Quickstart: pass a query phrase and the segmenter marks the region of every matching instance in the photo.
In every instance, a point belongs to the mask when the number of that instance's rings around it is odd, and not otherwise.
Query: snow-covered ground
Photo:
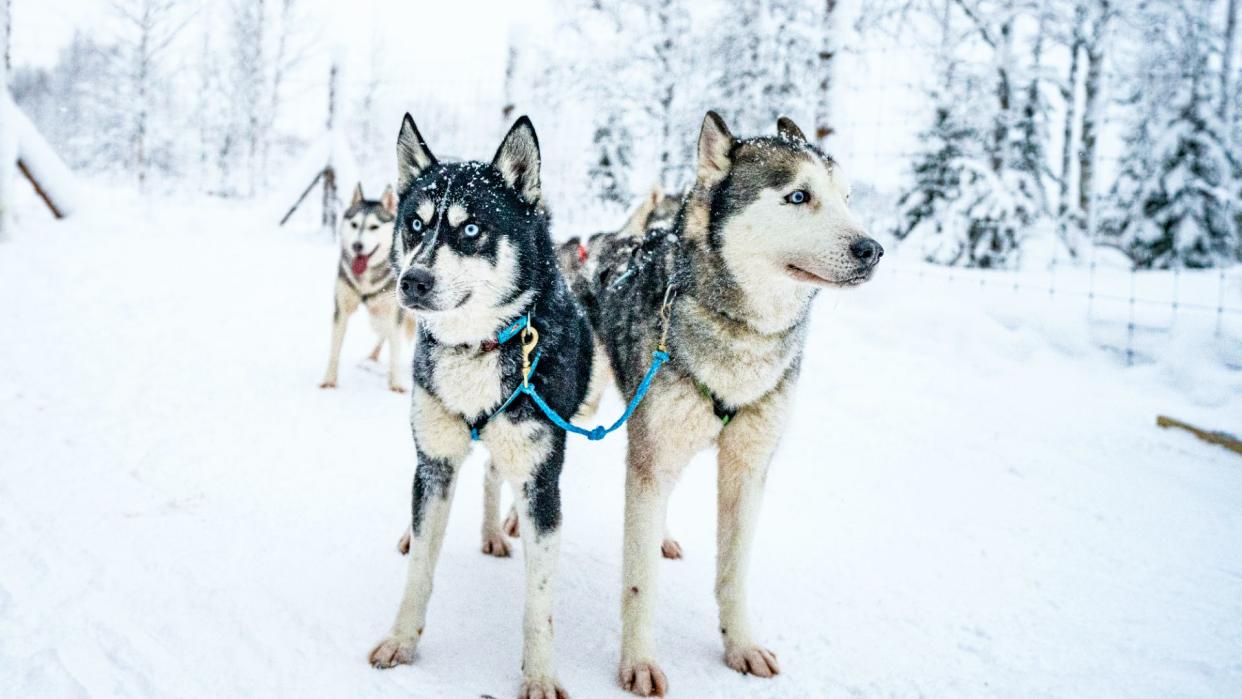
[[[363,360],[373,341],[364,319],[350,326],[338,390],[318,390],[328,346],[335,247],[320,235],[276,228],[261,208],[198,200],[156,205],[117,193],[65,223],[49,222],[29,208],[14,239],[0,248],[0,615],[0,696],[512,696],[519,684],[522,564],[480,554],[481,460],[476,453],[461,479],[417,664],[383,672],[369,668],[365,655],[394,618],[406,563],[393,549],[407,517],[413,458],[404,397],[386,392],[383,372]],[[756,622],[784,671],[774,682],[739,676],[722,665],[713,601],[714,473],[709,458],[692,465],[674,497],[671,521],[687,557],[661,565],[659,655],[677,697],[970,696],[1242,696],[1242,458],[1153,424],[1158,412],[1236,433],[1242,426],[1242,376],[1220,349],[1190,341],[1182,359],[1126,367],[1093,339],[1083,312],[902,273],[818,301],[797,411],[770,477],[751,579]],[[618,655],[623,433],[597,445],[573,438],[564,477],[565,523],[556,624],[561,679],[577,697],[622,696],[613,679]],[[620,411],[615,394],[604,405],[601,418]]]

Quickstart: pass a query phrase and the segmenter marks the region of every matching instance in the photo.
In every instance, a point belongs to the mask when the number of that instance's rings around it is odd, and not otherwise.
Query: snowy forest
[[[1242,697],[1242,148],[1242,0],[0,0],[0,652],[0,697],[515,697],[564,697],[564,691],[527,692],[524,659],[555,653],[557,686],[578,697],[622,699],[647,690],[627,681],[625,601],[656,599],[650,641],[672,697],[980,697]],[[509,420],[548,386],[591,384],[624,361],[647,369],[640,409],[608,379],[595,414],[571,418],[580,430],[634,420],[601,440]],[[440,199],[441,220],[478,215],[496,252],[463,241],[475,219],[422,226],[414,164],[428,152],[470,182]],[[480,290],[443,314],[403,297],[407,265],[445,248],[450,286]],[[701,425],[720,434],[684,466],[676,489],[657,505],[629,508],[626,484],[665,479],[653,443],[693,443]],[[373,668],[404,590],[428,592],[436,587],[400,667]],[[541,540],[516,513],[517,538],[502,527],[512,504],[551,483],[559,535]],[[713,116],[701,169],[699,141],[709,109],[743,142],[778,174],[720,172],[724,140]],[[657,540],[641,588],[626,581],[627,531],[644,516]],[[451,389],[498,397],[482,422],[425,397]],[[636,287],[657,306],[601,310],[604,278]],[[789,263],[806,259],[869,264],[836,283]],[[478,337],[436,338],[436,319],[479,312]],[[781,159],[805,137],[833,157],[793,173]],[[773,383],[731,407],[707,380],[746,385],[766,373]],[[398,134],[408,111],[426,147],[404,131],[405,199],[395,196]],[[745,588],[745,624],[726,621],[723,588]],[[506,472],[548,458],[555,467],[523,485]],[[730,560],[727,521],[757,521]],[[429,544],[414,531],[429,509],[444,540]],[[557,262],[580,305],[520,285],[558,291]],[[597,351],[587,372],[583,312],[589,305]],[[436,572],[410,578],[408,561],[431,557]],[[402,227],[436,233],[412,252]],[[530,552],[558,561],[526,575]],[[487,429],[512,435],[493,453]],[[443,436],[411,435],[421,419]]]
[[[391,37],[342,46],[307,0],[250,0],[199,4],[183,0],[114,0],[101,13],[103,31],[79,27],[51,61],[30,66],[10,56],[10,92],[72,169],[89,177],[133,182],[143,188],[191,190],[221,197],[254,197],[301,184],[284,180],[328,118],[331,64],[343,64],[341,130],[363,172],[377,180],[390,176],[394,126],[405,109],[451,124],[462,153],[490,140],[516,112],[530,112],[547,131],[565,135],[549,165],[571,210],[625,210],[657,180],[670,193],[687,186],[694,126],[706,106],[727,114],[739,133],[764,133],[779,115],[790,115],[845,165],[879,141],[902,144],[900,151],[886,149],[873,177],[860,176],[886,231],[933,263],[1012,269],[1031,243],[1079,259],[1096,245],[1120,250],[1139,268],[1195,268],[1234,265],[1240,258],[1242,163],[1231,144],[1242,135],[1236,60],[1238,0],[888,0],[873,3],[721,0],[710,4],[649,0],[611,5],[585,0],[560,0],[509,28],[494,81],[451,85],[433,73],[410,76]],[[859,93],[885,95],[886,109],[860,104]],[[885,63],[916,67],[894,73]]]

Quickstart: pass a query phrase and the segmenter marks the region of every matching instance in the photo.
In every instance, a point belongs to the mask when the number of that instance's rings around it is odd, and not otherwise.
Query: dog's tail
[[[578,421],[587,420],[594,416],[597,411],[605,389],[612,383],[612,373],[608,355],[601,343],[596,339],[594,347],[591,377],[588,386],[587,395],[573,418]]]

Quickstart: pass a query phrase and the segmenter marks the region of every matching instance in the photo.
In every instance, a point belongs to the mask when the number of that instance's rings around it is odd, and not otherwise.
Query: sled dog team
[[[653,192],[621,229],[558,245],[552,241],[540,175],[540,146],[530,119],[518,118],[490,161],[441,162],[407,113],[397,140],[397,187],[370,201],[358,187],[342,219],[330,361],[322,386],[333,387],[347,319],[363,304],[380,339],[371,359],[389,343],[389,388],[400,392],[400,339],[417,323],[410,419],[417,456],[410,527],[399,545],[409,556],[407,580],[393,627],[369,654],[377,669],[412,662],[426,629],[426,611],[458,473],[475,440],[487,447],[482,548],[485,555],[508,556],[506,534],[522,536],[526,573],[521,698],[556,699],[568,696],[557,679],[553,647],[553,597],[561,530],[560,478],[568,436],[521,386],[532,383],[548,409],[576,424],[590,416],[610,381],[628,402],[639,392],[657,347],[669,356],[628,421],[622,588],[622,642],[618,681],[639,696],[663,696],[670,686],[653,641],[659,556],[678,557],[681,549],[665,533],[668,498],[686,463],[704,449],[717,448],[718,512],[716,595],[726,665],[759,678],[779,674],[778,660],[749,622],[747,570],[767,470],[787,420],[806,342],[809,309],[820,287],[849,287],[869,280],[883,252],[849,211],[850,187],[840,167],[785,117],[777,121],[775,135],[736,138],[716,112],[707,112],[699,135],[694,183],[681,198]],[[513,487],[515,512],[502,524],[498,506],[502,481]]]

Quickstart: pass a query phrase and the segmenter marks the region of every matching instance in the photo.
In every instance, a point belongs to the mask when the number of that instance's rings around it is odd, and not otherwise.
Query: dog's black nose
[[[852,243],[850,247],[850,252],[856,259],[865,264],[872,265],[876,264],[882,256],[884,251],[881,245],[873,239],[869,238],[860,238]]]
[[[420,300],[429,294],[434,286],[434,275],[432,271],[424,267],[416,267],[408,270],[402,275],[399,285],[402,296],[407,300],[412,302]]]
[[[363,249],[363,246],[361,242],[356,242],[352,244],[352,249],[355,254],[361,253]]]

